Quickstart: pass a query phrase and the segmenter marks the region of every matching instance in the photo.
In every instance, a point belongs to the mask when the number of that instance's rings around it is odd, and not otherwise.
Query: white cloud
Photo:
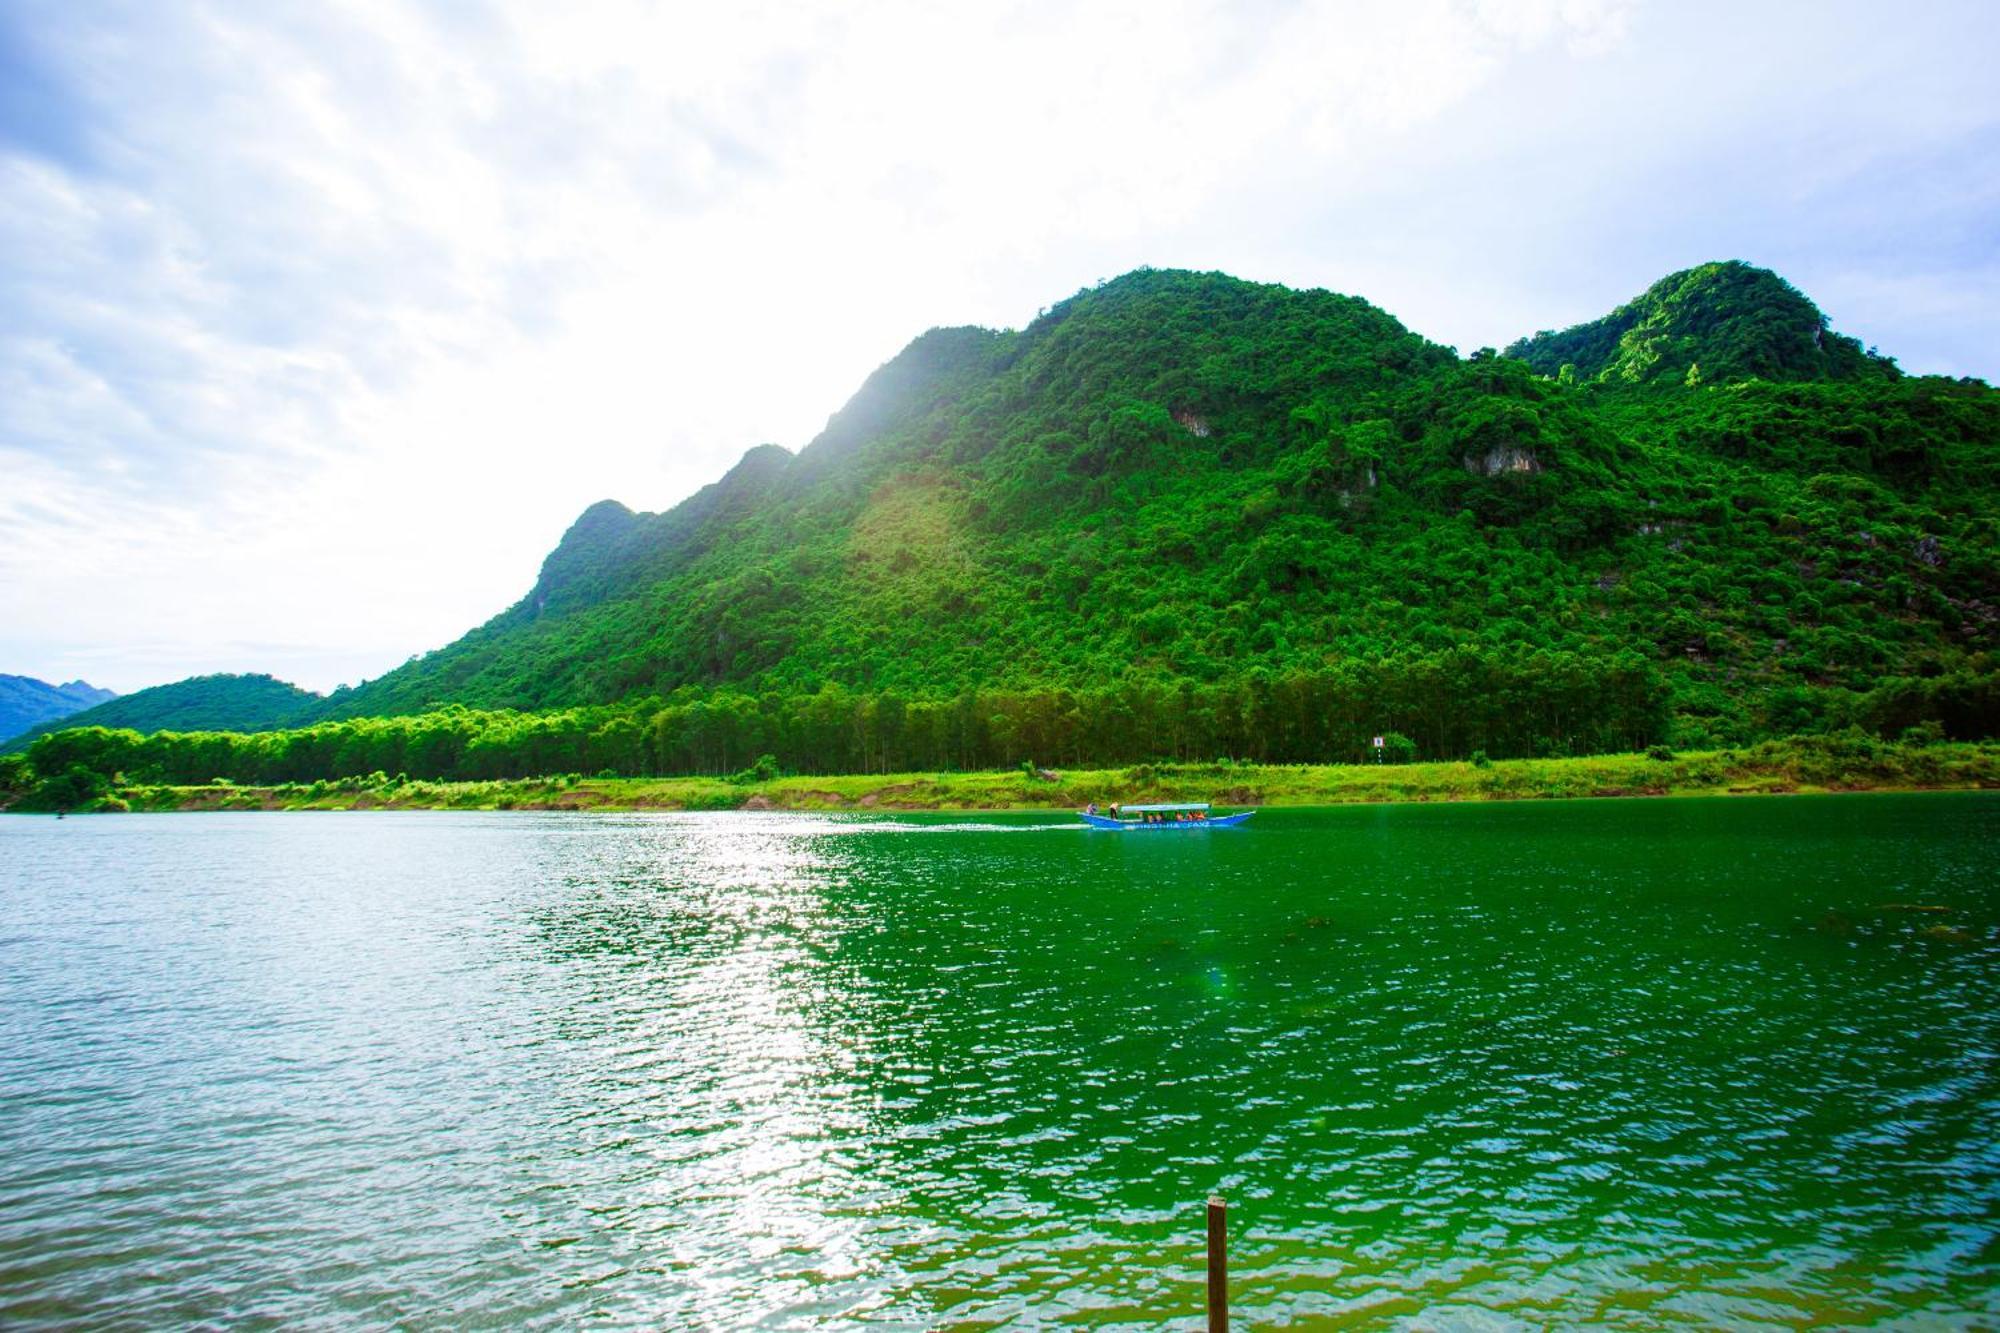
[[[520,595],[560,530],[591,500],[670,505],[764,439],[799,447],[873,367],[933,323],[1016,324],[1085,283],[1146,263],[1223,267],[1252,277],[1357,290],[1445,340],[1496,341],[1539,325],[1551,304],[1627,297],[1665,268],[1581,235],[1631,207],[1647,176],[1723,150],[1750,114],[1801,120],[1768,55],[1712,61],[1725,89],[1644,88],[1644,73],[1688,68],[1713,47],[1698,13],[1614,3],[1215,4],[720,6],[591,3],[437,7],[383,0],[317,13],[220,0],[198,9],[41,7],[24,23],[49,85],[68,92],[43,123],[0,130],[0,669],[138,685],[194,669],[284,669],[321,688],[444,642]],[[1590,183],[1573,145],[1609,150],[1619,133],[1643,146]],[[1880,92],[1895,80],[1860,52],[1847,65],[1851,85]],[[1992,124],[1992,96],[1955,102],[1957,126]],[[1923,127],[1903,125],[1871,151],[1894,154]],[[1561,275],[1559,258],[1582,247],[1595,262]],[[1668,200],[1661,228],[1693,206]]]

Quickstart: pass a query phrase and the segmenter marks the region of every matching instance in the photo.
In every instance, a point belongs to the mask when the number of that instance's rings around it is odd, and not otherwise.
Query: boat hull
[[[1133,820],[1118,820],[1099,815],[1081,814],[1080,818],[1091,828],[1118,831],[1194,830],[1209,828],[1239,826],[1253,815],[1254,811],[1243,812],[1196,821],[1168,821],[1149,823]]]

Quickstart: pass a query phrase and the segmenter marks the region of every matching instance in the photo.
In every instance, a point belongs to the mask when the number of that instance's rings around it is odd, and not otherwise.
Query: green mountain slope
[[[115,692],[99,688],[79,680],[55,685],[30,677],[0,674],[0,742],[43,723],[55,721],[116,697]]]
[[[445,704],[542,709],[716,690],[798,698],[830,686],[916,698],[1138,682],[1160,690],[1365,668],[1408,712],[1495,709],[1560,668],[1596,680],[1622,672],[1649,701],[1614,734],[1668,733],[1687,743],[1796,728],[1836,692],[1991,669],[2000,583],[1995,508],[2000,396],[1983,384],[1906,376],[1826,328],[1818,310],[1774,274],[1730,262],[1674,274],[1607,319],[1462,360],[1359,299],[1186,272],[1141,271],[1074,296],[1021,331],[933,330],[883,367],[797,457],[765,445],[713,485],[663,515],[602,502],[577,520],[524,600],[459,641],[328,702],[329,717],[406,714]]]
[[[1363,400],[1453,360],[1362,301],[1193,274],[1141,272],[1060,305],[1025,331],[933,330],[881,369],[797,459],[769,445],[752,451],[723,479],[665,515],[631,515],[608,503],[593,507],[563,540],[528,598],[463,641],[344,697],[343,714],[411,709],[435,700],[543,706],[706,682],[761,680],[807,690],[826,680],[927,690],[1120,670],[1138,660],[1174,672],[1189,666],[1156,650],[1157,626],[1127,627],[1127,599],[1178,600],[1202,614],[1197,541],[1235,527],[1243,499],[1269,484],[1268,469],[1301,432],[1289,414],[1317,394]],[[1222,664],[1188,631],[1179,650],[1199,670]],[[1153,545],[1174,548],[1164,566],[1150,560]]]
[[[264,674],[214,674],[135,691],[32,728],[8,741],[2,749],[25,749],[40,736],[63,729],[92,726],[127,728],[140,732],[210,730],[254,731],[287,726],[308,718],[323,704],[323,697]]]

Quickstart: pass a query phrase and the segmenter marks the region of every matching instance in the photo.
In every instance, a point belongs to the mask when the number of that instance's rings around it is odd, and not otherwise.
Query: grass
[[[1075,809],[1088,802],[1209,801],[1224,807],[1681,795],[1738,795],[1836,791],[2000,788],[2000,743],[1885,744],[1853,734],[1769,742],[1745,749],[1653,757],[1638,755],[1388,765],[1264,766],[1225,761],[1063,772],[1054,782],[1015,771],[923,774],[787,777],[739,786],[717,778],[583,778],[578,775],[480,782],[390,781],[374,785],[357,778],[274,786],[121,786],[103,808],[141,810],[341,810],[394,809],[637,811],[706,810],[986,811]]]

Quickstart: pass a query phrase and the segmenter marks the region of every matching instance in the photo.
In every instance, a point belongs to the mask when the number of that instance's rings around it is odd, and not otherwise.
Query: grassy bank
[[[932,774],[784,777],[745,785],[714,778],[587,778],[575,775],[493,782],[451,783],[362,778],[276,786],[120,786],[94,806],[109,811],[426,809],[627,811],[706,810],[988,811],[1074,809],[1087,803],[1206,800],[1225,807],[1677,795],[1733,795],[1875,790],[2000,789],[2000,744],[1887,744],[1851,734],[1770,742],[1738,751],[1372,766],[1264,766],[1230,763],[1142,765],[1125,769],[1068,771],[1051,780],[1018,771]],[[32,796],[16,801],[16,811],[35,808]]]

